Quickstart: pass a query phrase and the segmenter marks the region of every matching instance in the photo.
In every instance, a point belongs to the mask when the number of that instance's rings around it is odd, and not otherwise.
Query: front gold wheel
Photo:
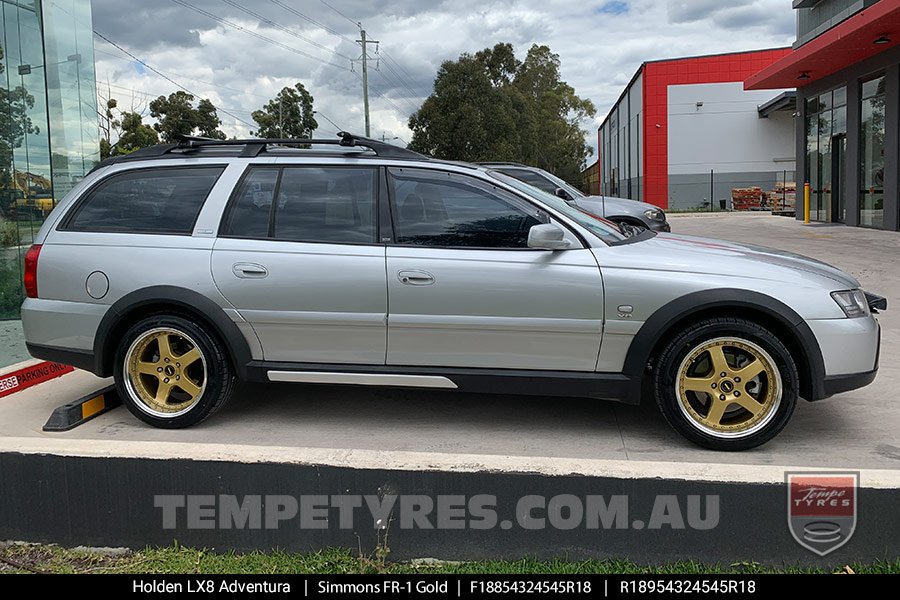
[[[703,432],[719,438],[733,438],[749,436],[765,427],[777,413],[783,394],[782,378],[775,361],[764,349],[751,341],[735,337],[720,337],[700,343],[685,356],[676,373],[676,390],[679,407],[691,425]]]
[[[127,390],[139,408],[153,416],[171,418],[184,414],[196,406],[203,394],[207,383],[207,368],[206,359],[196,341],[185,333],[174,328],[160,327],[143,332],[132,342],[125,356],[125,381]]]

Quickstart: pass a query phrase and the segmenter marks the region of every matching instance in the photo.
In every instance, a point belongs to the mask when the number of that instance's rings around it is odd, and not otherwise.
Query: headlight
[[[643,214],[647,219],[655,221],[665,221],[665,215],[662,210],[656,209],[646,209]]]
[[[853,290],[832,292],[831,296],[840,307],[848,318],[866,317],[870,314],[866,297],[862,290],[857,289]]]

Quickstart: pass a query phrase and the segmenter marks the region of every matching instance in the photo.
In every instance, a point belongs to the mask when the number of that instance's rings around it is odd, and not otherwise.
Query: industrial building
[[[601,125],[598,136],[600,189],[603,194],[645,201],[664,208],[693,209],[731,207],[742,192],[756,195],[755,207],[764,207],[778,193],[777,203],[783,202],[795,179],[794,94],[789,84],[778,90],[745,91],[744,80],[791,53],[790,47],[756,51],[650,61],[642,64]]]
[[[795,138],[798,171],[811,188],[811,219],[818,221],[892,230],[900,230],[900,208],[898,204],[898,173],[900,124],[900,2],[892,0],[795,0],[792,5],[797,11],[797,39],[791,51],[747,78],[745,88],[750,91],[797,87],[798,125]]]

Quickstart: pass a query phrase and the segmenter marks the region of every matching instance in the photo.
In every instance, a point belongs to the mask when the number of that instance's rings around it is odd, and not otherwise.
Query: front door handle
[[[435,280],[433,274],[426,271],[416,270],[404,270],[398,272],[398,278],[400,282],[406,285],[419,286],[423,286],[432,285]]]
[[[255,263],[249,263],[241,262],[233,265],[233,271],[234,275],[240,278],[253,278],[258,279],[266,277],[268,274],[268,270],[262,265]]]

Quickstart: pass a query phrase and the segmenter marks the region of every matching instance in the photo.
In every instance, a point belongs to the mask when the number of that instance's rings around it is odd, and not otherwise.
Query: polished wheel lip
[[[740,439],[753,435],[768,425],[777,414],[783,395],[783,384],[781,374],[770,354],[757,344],[747,339],[736,336],[723,336],[703,341],[698,344],[684,357],[677,371],[675,385],[679,409],[693,427],[706,434],[719,439]],[[766,363],[763,367],[770,381],[770,385],[774,382],[774,390],[766,394],[772,396],[762,404],[765,414],[746,429],[734,431],[713,429],[703,422],[705,418],[694,410],[687,398],[684,387],[687,371],[691,364],[711,347],[730,346],[739,348],[756,355],[755,358]],[[732,383],[735,370],[729,368],[722,379]],[[711,401],[716,402],[717,398],[711,397]],[[729,401],[730,406],[735,401]]]
[[[185,414],[196,407],[205,390],[208,379],[208,372],[206,358],[196,342],[191,336],[173,327],[156,327],[143,332],[133,341],[125,355],[123,367],[123,378],[127,392],[135,404],[141,411],[153,416],[166,419],[171,419]],[[134,385],[132,371],[130,367],[135,352],[140,346],[149,342],[148,338],[153,338],[162,333],[177,336],[184,339],[199,351],[202,365],[204,378],[199,391],[184,408],[177,411],[161,411],[153,409],[141,396]]]

